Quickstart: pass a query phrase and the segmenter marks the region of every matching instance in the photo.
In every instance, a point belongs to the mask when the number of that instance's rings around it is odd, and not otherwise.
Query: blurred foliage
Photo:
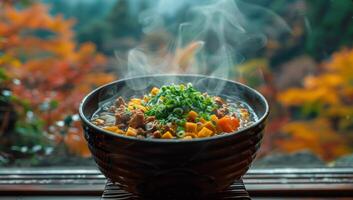
[[[307,53],[319,60],[326,58],[332,53],[344,46],[352,46],[353,28],[353,22],[351,18],[353,14],[353,3],[349,0],[286,0],[282,1],[262,0],[249,0],[244,2],[262,6],[273,18],[274,23],[283,19],[292,30],[292,34],[280,34],[281,30],[276,30],[277,27],[272,27],[270,32],[277,34],[276,38],[269,38],[265,51],[255,53],[251,53],[251,57],[255,57],[259,55],[270,58],[271,69],[285,61],[302,54]],[[52,4],[52,13],[64,13],[64,17],[74,17],[78,22],[75,28],[77,35],[76,39],[80,42],[93,41],[97,46],[98,50],[112,56],[113,51],[121,47],[120,43],[125,41],[119,41],[115,43],[120,38],[128,37],[138,40],[141,36],[141,28],[139,14],[151,4],[151,1],[142,1],[134,4],[132,9],[132,3],[126,0],[112,1],[94,1],[90,3],[82,1],[74,4],[66,0],[52,0],[43,2]],[[187,11],[189,6],[187,2],[184,6],[172,15],[166,17],[166,22],[168,26],[177,22],[181,23],[187,21]],[[269,23],[253,13],[255,18],[259,18],[253,20],[259,26],[265,26]],[[277,20],[272,14],[279,15]],[[269,31],[267,27],[261,29]]]
[[[135,37],[141,34],[141,28],[139,24],[138,15],[131,15],[129,11],[129,7],[128,0],[120,0],[115,4],[110,13],[107,17],[107,21],[110,26],[111,26],[112,30],[112,34],[116,37],[133,36]]]
[[[90,41],[94,42],[97,46],[99,51],[101,51],[109,55],[113,55],[114,48],[120,47],[118,43],[117,46],[111,47],[112,43],[119,38],[127,37],[136,39],[140,37],[141,33],[141,26],[139,23],[138,15],[131,14],[131,9],[129,8],[129,4],[127,0],[118,0],[113,6],[108,14],[100,20],[95,20],[78,30],[77,38],[79,42],[83,42]],[[139,11],[145,8],[143,1],[140,4]]]
[[[245,2],[261,6],[278,15],[291,27],[293,33],[281,35],[274,40],[269,38],[265,52],[266,57],[269,57],[272,67],[274,67],[290,59],[303,54],[308,54],[318,60],[326,59],[334,52],[345,46],[353,46],[353,22],[352,18],[353,14],[353,2],[350,0],[285,0],[281,1],[265,0],[249,0]]]
[[[305,18],[307,21],[307,33],[305,47],[306,51],[311,55],[318,59],[327,57],[328,56],[335,51],[344,46],[353,46],[353,22],[352,18],[353,14],[353,2],[350,0],[340,0],[336,1],[328,0],[306,0],[307,6],[308,4],[307,18]]]
[[[76,114],[79,103],[83,96],[94,87],[101,85],[114,79],[112,75],[104,73],[105,57],[97,52],[93,43],[86,43],[77,45],[73,39],[74,35],[72,28],[73,20],[65,20],[61,15],[53,16],[49,15],[47,7],[37,2],[20,9],[10,4],[1,4],[0,11],[0,52],[1,80],[8,80],[3,85],[2,92],[8,94],[11,104],[15,107],[18,117],[15,130],[2,134],[10,134],[7,139],[0,141],[0,146],[8,146],[21,145],[30,148],[36,145],[57,145],[61,143],[66,143],[69,151],[75,154],[87,156],[88,150],[84,142],[81,129],[76,125],[59,126],[56,124],[68,116]],[[3,102],[0,107],[6,107],[8,102]],[[64,139],[68,137],[73,138],[76,142]]]
[[[323,64],[322,70],[320,74],[316,76],[314,75],[305,77],[303,87],[299,88],[290,88],[278,95],[278,100],[285,106],[291,109],[292,117],[294,121],[284,126],[282,131],[290,137],[286,140],[281,140],[278,144],[281,149],[285,151],[293,151],[302,148],[308,148],[320,155],[325,159],[329,160],[352,151],[353,139],[353,68],[353,49],[345,49],[334,53],[331,60]]]
[[[91,1],[83,0],[42,0],[40,1],[46,4],[49,4],[50,12],[51,15],[59,15],[57,14],[63,15],[63,17],[67,19],[70,18],[74,18],[76,22],[73,27],[75,31],[79,31],[86,26],[89,26],[92,22],[100,20],[105,20],[103,19],[110,11],[112,6],[115,4],[116,0],[103,1],[99,0],[89,0]]]

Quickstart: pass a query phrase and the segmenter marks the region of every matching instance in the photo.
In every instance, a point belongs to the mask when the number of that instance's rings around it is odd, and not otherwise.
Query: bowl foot
[[[251,200],[251,199],[244,185],[242,180],[238,180],[233,183],[229,188],[222,192],[220,192],[216,194],[209,195],[206,197],[197,197],[193,196],[187,197],[186,196],[180,197],[181,196],[175,197],[167,197],[168,200],[177,200],[181,199],[185,200],[189,199],[196,200],[194,199],[205,200],[221,200],[225,199],[230,200]],[[101,200],[142,200],[144,199],[121,189],[116,185],[109,180],[108,180],[105,186],[104,192],[103,192]],[[183,194],[182,190],[180,193]],[[167,198],[162,198],[165,199]]]

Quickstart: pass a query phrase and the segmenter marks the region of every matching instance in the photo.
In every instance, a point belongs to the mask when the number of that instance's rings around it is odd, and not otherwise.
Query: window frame
[[[276,169],[250,169],[243,179],[250,196],[257,197],[306,197],[310,196],[329,197],[353,197],[353,168],[309,168],[305,169],[287,168],[278,168]],[[12,196],[25,195],[56,195],[61,196],[65,195],[82,196],[100,196],[103,192],[106,179],[96,168],[74,168],[6,168],[0,169],[0,195],[8,195]]]

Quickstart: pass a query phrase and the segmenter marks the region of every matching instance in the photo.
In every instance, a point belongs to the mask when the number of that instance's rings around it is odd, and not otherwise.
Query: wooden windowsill
[[[255,197],[349,197],[353,197],[353,169],[349,168],[327,168],[293,169],[252,169],[245,175],[243,179],[250,196]],[[101,196],[106,180],[104,176],[97,170],[93,168],[84,169],[74,168],[62,168],[58,169],[48,168],[32,168],[22,169],[24,168],[10,169],[0,169],[0,195],[14,196],[33,195],[41,196],[50,195],[65,196],[63,195],[80,196]]]

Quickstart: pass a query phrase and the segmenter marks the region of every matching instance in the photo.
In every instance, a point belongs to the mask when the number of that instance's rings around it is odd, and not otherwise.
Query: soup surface
[[[250,107],[246,103],[234,98],[215,96],[200,92],[192,86],[189,82],[188,84],[173,85],[166,85],[159,88],[155,87],[147,94],[141,97],[135,97],[128,99],[121,97],[117,97],[101,106],[93,116],[91,120],[93,124],[108,131],[118,134],[132,137],[141,138],[182,139],[186,140],[196,138],[204,138],[222,134],[233,133],[249,126],[257,120],[257,116]]]

